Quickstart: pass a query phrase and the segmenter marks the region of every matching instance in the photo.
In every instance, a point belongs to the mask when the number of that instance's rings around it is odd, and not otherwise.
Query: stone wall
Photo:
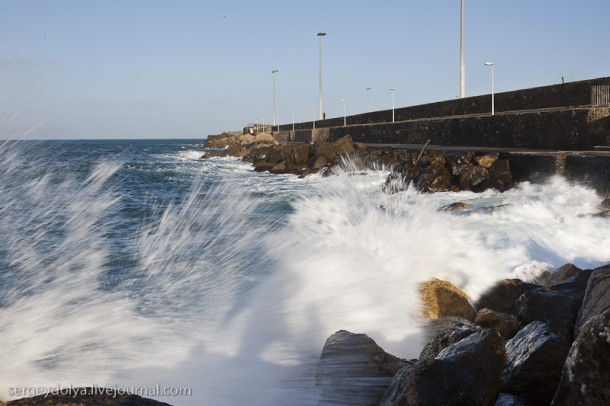
[[[592,86],[603,85],[610,85],[610,77],[594,79],[499,93],[495,94],[495,108],[497,112],[566,107],[587,106],[591,104],[591,93]],[[400,121],[449,116],[475,114],[489,114],[491,104],[491,95],[484,95],[444,101],[395,109],[395,121]],[[392,122],[392,110],[386,110],[347,116],[347,125],[383,123]],[[315,121],[316,128],[343,126],[343,117],[338,117]],[[312,129],[312,121],[295,123],[295,129]],[[288,131],[292,129],[292,124],[280,125],[280,130]]]

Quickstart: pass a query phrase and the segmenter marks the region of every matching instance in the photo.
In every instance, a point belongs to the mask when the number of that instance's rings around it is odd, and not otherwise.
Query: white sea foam
[[[419,327],[418,283],[433,277],[448,280],[466,291],[473,299],[498,279],[532,274],[541,268],[555,268],[569,261],[587,269],[610,261],[609,220],[592,216],[602,199],[592,191],[557,178],[544,185],[523,184],[508,192],[421,194],[411,189],[391,196],[380,191],[386,172],[374,171],[298,180],[293,176],[254,174],[250,166],[233,159],[214,159],[198,162],[203,168],[181,204],[173,204],[154,215],[131,237],[130,259],[136,263],[134,274],[114,291],[101,289],[104,264],[112,254],[104,240],[121,199],[107,183],[119,167],[115,164],[100,165],[83,185],[69,179],[56,183],[50,175],[35,178],[20,189],[2,188],[0,229],[10,237],[11,288],[3,292],[6,304],[0,311],[0,381],[7,385],[0,392],[6,399],[8,386],[70,384],[74,385],[147,386],[156,384],[193,387],[193,396],[160,400],[176,405],[277,404],[316,404],[315,363],[326,338],[340,328],[369,335],[388,351],[402,357],[416,357],[422,345]],[[439,209],[460,200],[474,208],[469,212],[451,213]],[[18,176],[14,156],[1,167],[5,176]],[[277,204],[291,204],[290,215],[273,213]],[[49,235],[58,220],[62,225],[59,235]],[[42,255],[43,247],[53,253],[52,258]],[[25,209],[26,217],[9,214]]]

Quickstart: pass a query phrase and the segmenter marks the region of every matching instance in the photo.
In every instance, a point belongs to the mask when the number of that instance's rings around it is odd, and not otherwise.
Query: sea
[[[316,405],[320,390],[315,386],[316,364],[326,339],[339,329],[368,335],[387,351],[402,358],[417,358],[425,339],[418,289],[419,283],[435,278],[449,281],[465,291],[473,301],[496,281],[506,278],[530,279],[570,262],[586,270],[610,263],[610,218],[595,217],[603,197],[594,190],[555,176],[540,184],[524,182],[503,194],[495,191],[424,194],[411,187],[392,195],[382,190],[391,167],[359,171],[347,160],[334,177],[278,175],[254,172],[252,165],[235,158],[202,159],[202,140],[85,140],[81,141],[0,141],[0,398],[5,401],[61,388],[94,387],[128,391],[174,405]],[[456,201],[468,204],[472,210],[457,212],[444,209]]]

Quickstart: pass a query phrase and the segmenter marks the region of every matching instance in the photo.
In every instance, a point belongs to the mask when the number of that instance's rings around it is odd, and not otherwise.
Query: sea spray
[[[66,144],[45,155],[35,149],[3,150],[0,230],[6,237],[1,245],[0,302],[0,379],[7,385],[86,385],[134,387],[155,385],[192,387],[192,396],[159,399],[175,405],[228,404],[316,404],[315,365],[325,339],[340,328],[367,334],[388,351],[402,357],[415,357],[422,347],[417,283],[435,277],[448,280],[465,290],[473,299],[497,279],[527,274],[541,268],[554,268],[570,261],[584,268],[610,261],[609,220],[592,216],[602,199],[592,191],[557,178],[544,185],[524,184],[508,192],[422,194],[412,188],[394,195],[381,192],[387,171],[364,171],[303,178],[254,173],[249,165],[230,158],[188,162],[192,150],[162,149],[160,145]],[[440,209],[459,200],[472,207],[468,212],[448,212]],[[117,151],[120,159],[112,163],[103,157],[106,149]],[[62,156],[72,157],[78,151],[77,165],[67,165]]]

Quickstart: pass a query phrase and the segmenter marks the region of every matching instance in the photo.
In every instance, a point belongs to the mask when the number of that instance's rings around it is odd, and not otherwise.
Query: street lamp
[[[320,39],[320,48],[319,69],[319,115],[320,119],[323,119],[323,113],[322,92],[322,37],[327,35],[325,32],[321,31],[316,34],[318,35]]]
[[[312,107],[311,109],[312,113],[312,129],[315,130],[315,115],[314,110],[316,110]]]
[[[295,123],[294,112],[291,113],[292,119],[292,130],[294,133],[295,129]]]
[[[370,92],[371,88],[369,87],[367,87],[366,90],[366,111],[369,112],[370,110]]]
[[[344,99],[341,100],[341,101],[343,104],[343,116],[344,120],[342,121],[344,121],[343,125],[346,126],[346,103]]]
[[[485,62],[484,65],[492,67],[491,68],[491,115],[495,115],[494,96],[494,63],[492,62]]]
[[[263,132],[267,131],[265,129],[264,118],[261,118],[262,129],[262,133]]]
[[[465,28],[464,20],[465,12],[465,0],[461,0],[460,17],[460,99],[465,97],[465,44],[465,36],[464,32]]]
[[[395,101],[394,94],[395,88],[391,87],[390,90],[391,90],[392,100],[392,121],[394,124],[395,120]]]
[[[273,80],[273,125],[279,125],[276,114],[276,89],[275,74],[280,71],[276,69],[275,69],[271,71]],[[279,132],[279,127],[278,130]]]

